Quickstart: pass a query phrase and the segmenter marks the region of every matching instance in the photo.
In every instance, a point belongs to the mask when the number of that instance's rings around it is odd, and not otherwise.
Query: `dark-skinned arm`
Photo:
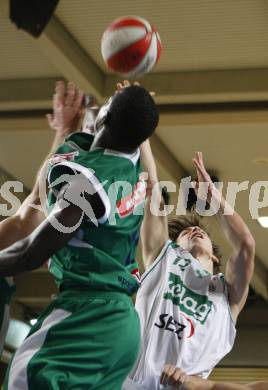
[[[0,252],[0,276],[12,276],[39,268],[49,258],[59,250],[65,246],[81,227],[79,221],[84,222],[84,214],[80,207],[70,203],[66,208],[66,203],[65,196],[66,186],[61,191],[58,197],[56,206],[48,217],[28,236],[5,249]],[[96,218],[102,217],[103,213],[104,207],[97,193],[91,195],[86,193],[85,197],[95,214]],[[77,224],[77,227],[68,233],[60,231],[54,227],[53,220],[55,220],[63,226],[67,228],[73,227]]]

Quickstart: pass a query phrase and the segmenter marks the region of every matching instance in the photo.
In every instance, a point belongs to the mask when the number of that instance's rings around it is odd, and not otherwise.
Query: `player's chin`
[[[203,238],[197,236],[192,238],[191,239],[190,241],[192,246],[197,245],[203,247],[205,247],[205,243]]]
[[[208,250],[208,248],[205,241],[201,238],[196,237],[192,239],[191,240],[191,248],[193,249],[197,249],[202,251],[203,252],[207,252]]]

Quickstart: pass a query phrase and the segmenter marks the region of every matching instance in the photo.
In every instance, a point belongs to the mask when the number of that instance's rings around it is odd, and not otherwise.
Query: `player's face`
[[[211,257],[213,253],[213,250],[212,243],[207,233],[199,227],[197,226],[193,226],[195,227],[190,227],[183,230],[178,237],[176,241],[179,245],[191,253],[192,251],[197,252],[195,251],[200,251],[206,254]]]

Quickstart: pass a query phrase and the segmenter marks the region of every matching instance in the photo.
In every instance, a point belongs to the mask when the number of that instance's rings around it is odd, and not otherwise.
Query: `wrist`
[[[210,199],[208,202],[209,203],[212,210],[216,213],[221,212],[219,211],[224,210],[225,204],[225,200],[222,195],[222,194],[214,185],[209,195]]]
[[[223,198],[223,202],[220,207],[220,211],[221,215],[233,215],[235,211]]]
[[[72,133],[76,132],[77,130],[78,129],[74,129],[70,126],[67,126],[62,128],[56,129],[56,134],[63,138],[67,136]]]

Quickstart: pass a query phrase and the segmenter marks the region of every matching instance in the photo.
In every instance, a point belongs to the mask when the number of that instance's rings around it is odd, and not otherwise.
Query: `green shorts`
[[[140,344],[140,326],[139,319],[130,297],[122,293],[96,292],[81,292],[68,290],[60,294],[41,315],[38,321],[31,330],[23,345],[17,350],[10,365],[4,389],[21,390],[56,390],[60,389],[85,390],[120,390],[123,382],[136,360]]]

